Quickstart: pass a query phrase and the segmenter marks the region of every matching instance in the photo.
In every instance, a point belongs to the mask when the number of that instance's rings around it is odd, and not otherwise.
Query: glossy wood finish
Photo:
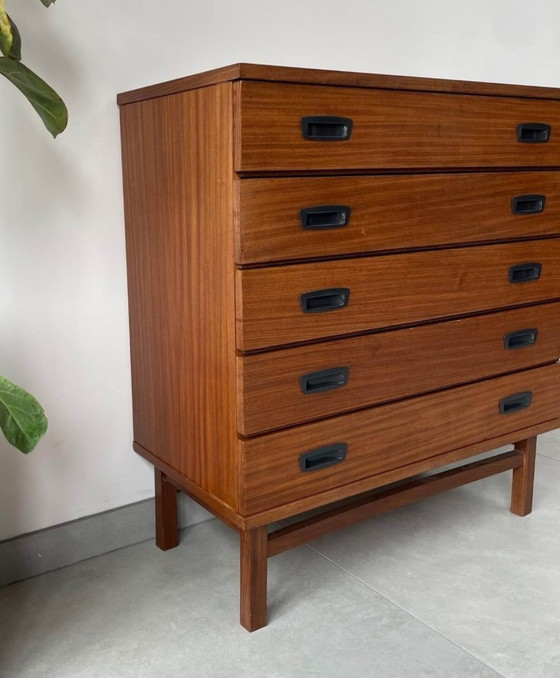
[[[164,473],[168,480],[188,496],[199,504],[238,533],[245,525],[245,521],[241,516],[228,505],[213,495],[204,490],[194,483],[181,472],[177,471],[136,442],[133,442],[133,448],[137,453]]]
[[[406,465],[393,468],[388,471],[327,490],[250,515],[242,517],[244,528],[248,529],[272,523],[353,497],[380,488],[409,479],[415,475],[437,470],[449,464],[453,464],[478,454],[485,453],[521,440],[542,434],[560,427],[560,417],[548,421],[528,426],[518,430],[508,432],[451,450]]]
[[[147,100],[121,108],[123,158],[135,442],[207,492],[236,509],[238,494],[237,461],[235,454],[235,428],[234,283],[232,219],[232,85],[227,83],[210,88],[201,89],[162,99]]]
[[[534,466],[534,436],[560,426],[558,365],[560,310],[559,90],[239,64],[120,95],[130,308],[135,450],[156,466],[156,541],[162,549],[177,544],[176,487],[181,489],[241,534],[241,624],[250,631],[266,625],[267,557],[322,534],[412,500],[513,467],[512,511],[524,516],[530,509]],[[308,142],[301,138],[300,116],[323,114],[353,116],[355,128],[348,143]],[[304,232],[297,219],[301,207],[338,203],[352,206],[351,223],[342,230]],[[299,392],[299,375],[342,364],[350,366],[350,381],[344,389],[307,397]],[[302,314],[300,294],[332,287],[351,287],[349,307],[329,313]],[[338,465],[303,473],[298,464],[301,453],[336,442],[347,443],[347,459]],[[409,478],[516,441],[519,451],[419,480]],[[514,136],[517,122],[551,123],[554,131],[548,144],[520,144]],[[546,194],[544,213],[520,217],[511,213],[512,196]],[[535,346],[509,352],[502,347],[505,332],[535,328],[540,332]],[[539,261],[543,266],[540,280],[514,285],[507,280],[510,265]],[[532,405],[515,413],[499,414],[499,399],[523,391],[532,391]],[[270,523],[325,506],[327,512],[267,536]],[[376,498],[357,496],[377,489]]]
[[[309,86],[240,81],[236,83],[236,110],[235,169],[242,172],[323,170],[471,168],[510,167],[559,167],[560,139],[560,112],[556,103],[539,100],[463,95],[458,105],[457,97],[451,94]],[[302,138],[301,117],[318,115],[343,116],[353,119],[353,129],[350,139],[343,141],[312,141]],[[516,137],[517,124],[527,122],[548,123],[553,130],[547,143],[519,143]]]
[[[242,79],[249,80],[358,87],[403,90],[445,92],[459,94],[479,94],[483,95],[525,97],[558,100],[560,96],[558,89],[542,87],[415,77],[386,75],[319,69],[313,69],[243,63],[239,63],[118,94],[117,103],[121,105],[156,97],[164,96],[224,82]]]
[[[241,443],[244,460],[244,514],[249,515],[397,467],[407,465],[472,443],[560,417],[560,367],[555,364],[474,384],[364,410],[246,440]],[[300,471],[299,456],[311,450],[336,443],[346,443],[348,447],[345,461],[327,468],[306,472]],[[528,408],[508,414],[499,414],[499,400],[525,390],[533,393],[532,403]]]
[[[426,247],[536,237],[560,233],[560,172],[521,172],[510,173],[419,175],[406,176],[328,177],[253,179],[236,182],[238,225],[236,229],[236,262],[242,264]],[[319,205],[346,205],[352,208],[348,226],[324,230],[306,230],[302,228],[299,209]],[[545,209],[542,213],[527,215],[513,215],[511,201],[516,195],[546,195]]]
[[[265,526],[253,529],[246,530],[241,533],[241,546],[240,551],[241,559],[240,570],[241,574],[240,583],[240,624],[249,631],[254,631],[266,625],[267,621],[267,561],[268,553],[267,530]]]
[[[535,436],[530,438],[523,440],[516,444],[516,448],[519,449],[522,455],[522,464],[518,468],[514,469],[512,486],[511,507],[511,512],[520,516],[525,516],[532,512],[533,493],[537,440]]]
[[[155,467],[155,503],[156,545],[162,550],[168,550],[178,545],[179,541],[179,537],[177,517],[178,508],[177,503],[177,488],[170,482],[162,471]]]
[[[275,531],[268,535],[268,557],[273,556],[302,544],[353,524],[439,493],[512,469],[517,470],[523,463],[523,453],[515,451],[506,453],[414,480],[333,508]]]
[[[237,347],[244,351],[388,327],[560,298],[560,239],[423,252],[237,271]],[[300,306],[300,297],[302,293],[331,288],[350,288],[349,304],[345,307],[326,312],[303,313]],[[542,263],[542,273],[538,280],[515,284],[509,282],[508,273],[511,266],[528,262]]]
[[[238,431],[247,436],[383,402],[554,361],[560,357],[560,304],[552,303],[405,329],[371,334],[299,347],[238,357]],[[300,386],[300,376],[342,366],[349,369],[348,384],[334,390],[304,394]],[[537,339],[534,344],[520,348],[505,350],[504,335],[523,329],[538,329]]]

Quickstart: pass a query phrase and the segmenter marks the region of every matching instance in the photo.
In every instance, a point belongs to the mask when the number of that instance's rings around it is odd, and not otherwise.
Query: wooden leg
[[[536,437],[532,437],[521,441],[515,444],[515,448],[521,452],[523,456],[523,463],[520,467],[513,469],[513,477],[511,503],[511,512],[520,516],[525,516],[531,513],[532,507],[533,492],[535,465],[536,449]]]
[[[267,528],[265,526],[250,530],[242,531],[241,536],[241,610],[240,619],[241,625],[249,631],[254,631],[267,625],[267,571],[268,549]]]
[[[179,542],[178,524],[177,517],[177,488],[169,482],[165,474],[156,468],[155,471],[155,502],[156,524],[156,545],[162,550],[168,550],[177,546]]]

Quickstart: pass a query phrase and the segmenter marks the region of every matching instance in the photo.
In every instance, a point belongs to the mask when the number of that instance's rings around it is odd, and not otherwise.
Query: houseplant
[[[0,0],[0,74],[4,76],[22,92],[39,115],[45,126],[54,137],[65,129],[68,116],[65,104],[56,92],[43,80],[21,62],[21,38],[18,28],[6,11],[4,0]],[[3,376],[0,376],[0,428],[9,442],[22,452],[27,453],[32,451],[47,429],[47,418],[41,405],[32,395]],[[39,0],[48,8],[55,0]]]

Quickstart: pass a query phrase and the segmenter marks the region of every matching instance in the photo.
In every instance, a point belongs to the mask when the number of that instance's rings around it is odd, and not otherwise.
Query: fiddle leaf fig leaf
[[[0,74],[5,76],[9,80],[24,94],[41,118],[44,124],[54,137],[65,129],[68,121],[68,114],[66,106],[58,94],[43,80],[32,71],[19,61],[5,57],[0,57]]]
[[[21,37],[18,29],[16,25],[13,20],[9,16],[9,20],[11,24],[13,38],[12,43],[9,54],[7,56],[18,61],[22,60],[21,59]]]
[[[24,453],[29,453],[34,449],[37,443],[47,430],[48,420],[40,403],[30,394],[4,377],[0,375],[0,427],[8,442]]]
[[[4,0],[0,0],[0,50],[4,56],[8,56],[12,47],[13,39],[12,27],[4,6]]]

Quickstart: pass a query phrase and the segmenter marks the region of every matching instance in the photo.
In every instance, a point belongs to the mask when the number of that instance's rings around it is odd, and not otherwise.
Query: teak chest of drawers
[[[531,511],[536,435],[560,425],[560,91],[542,88],[447,81],[240,64],[119,95],[121,118],[129,289],[135,450],[155,465],[157,543],[163,550],[177,545],[177,488],[185,492],[241,534],[241,623],[251,631],[266,624],[267,558],[323,534],[414,500],[513,468],[512,512],[524,516]],[[426,472],[510,443],[513,451],[426,476]],[[325,510],[269,533],[270,523],[321,507]]]

